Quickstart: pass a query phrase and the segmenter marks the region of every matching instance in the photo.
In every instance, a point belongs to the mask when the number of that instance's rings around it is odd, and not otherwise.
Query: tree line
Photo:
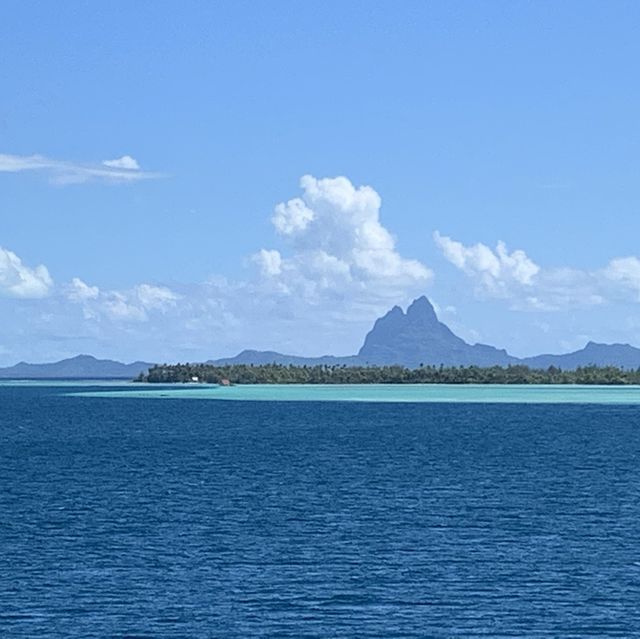
[[[592,366],[580,367],[574,370],[564,370],[552,366],[546,369],[534,369],[521,365],[483,367],[475,366],[423,366],[413,369],[397,366],[365,366],[327,365],[302,366],[273,364],[261,365],[249,365],[239,364],[222,366],[186,363],[170,365],[165,364],[152,367],[146,374],[142,374],[134,381],[156,383],[306,384],[575,384],[598,385],[640,385],[640,369],[629,370],[611,366]]]

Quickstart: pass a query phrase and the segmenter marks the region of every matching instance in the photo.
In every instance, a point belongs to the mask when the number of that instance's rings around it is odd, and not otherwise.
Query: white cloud
[[[53,285],[53,281],[44,265],[33,267],[27,267],[16,254],[0,246],[0,294],[11,297],[22,298],[42,298],[49,294]]]
[[[394,238],[380,222],[381,197],[369,186],[356,187],[345,177],[318,179],[308,175],[301,179],[302,196],[277,205],[272,219],[275,229],[288,243],[292,250],[290,256],[283,256],[278,252],[264,249],[253,257],[260,267],[262,274],[281,290],[300,296],[316,304],[323,298],[345,296],[365,298],[377,301],[408,296],[411,291],[421,290],[432,277],[431,271],[419,261],[402,257],[397,251]]]
[[[89,285],[76,276],[65,288],[66,298],[70,301],[81,305],[85,319],[97,319],[106,317],[113,320],[142,322],[149,320],[148,311],[158,311],[163,313],[174,307],[182,297],[165,286],[157,286],[144,283],[138,285],[127,291],[119,291],[115,290],[101,291],[98,287]]]
[[[130,156],[126,155],[114,160],[108,160],[98,164],[89,164],[50,159],[41,155],[24,156],[7,154],[0,154],[0,172],[7,172],[14,173],[27,171],[42,172],[48,175],[50,182],[60,185],[84,183],[91,181],[99,181],[115,183],[131,182],[162,177],[160,173],[142,171],[137,161]]]
[[[82,280],[80,278],[74,277],[71,282],[66,288],[67,298],[73,301],[80,302],[98,298],[100,292],[98,287],[88,285]]]
[[[128,296],[120,292],[114,291],[105,293],[98,310],[109,318],[114,320],[135,321],[145,321],[149,318],[143,307],[130,302]]]
[[[314,214],[300,198],[295,198],[285,203],[281,203],[276,206],[272,221],[277,231],[283,235],[293,235],[306,229],[309,224],[314,218]]]
[[[133,289],[133,296],[137,301],[140,307],[145,310],[149,310],[153,309],[163,311],[174,306],[181,297],[167,287],[161,286],[157,286],[146,284],[140,284]]]
[[[640,302],[640,259],[634,257],[614,258],[603,268],[592,270],[577,269],[568,267],[543,268],[530,259],[524,251],[517,250],[510,253],[503,242],[498,242],[495,251],[480,243],[468,247],[436,232],[433,238],[446,259],[472,279],[475,283],[475,293],[482,298],[501,298],[509,300],[513,308],[524,310],[555,311],[576,307],[595,306],[618,301],[626,301],[631,293],[636,300]]]
[[[38,170],[50,168],[51,164],[51,161],[44,157],[39,155],[23,156],[4,154],[0,154],[0,172],[18,172],[30,170]]]
[[[510,253],[503,242],[498,242],[495,251],[480,242],[472,246],[465,246],[461,243],[441,234],[437,230],[434,234],[434,240],[443,253],[446,259],[468,275],[476,280],[479,292],[496,297],[510,297],[514,287],[532,287],[541,268],[528,257],[524,251],[516,250]]]
[[[275,250],[271,250],[261,249],[260,251],[252,256],[253,261],[258,265],[262,274],[269,277],[279,275],[282,271],[282,257],[279,251]]]
[[[107,160],[103,162],[104,166],[115,168],[131,170],[139,170],[141,167],[135,159],[128,155],[125,155],[121,157],[113,160]]]

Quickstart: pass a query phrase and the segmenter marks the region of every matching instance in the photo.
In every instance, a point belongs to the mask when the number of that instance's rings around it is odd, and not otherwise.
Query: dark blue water
[[[622,406],[285,403],[83,398],[64,396],[61,388],[0,387],[0,637],[623,637],[640,636],[640,407]]]

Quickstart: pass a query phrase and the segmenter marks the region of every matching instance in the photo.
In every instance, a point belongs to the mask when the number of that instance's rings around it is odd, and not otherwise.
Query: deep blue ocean
[[[233,401],[68,396],[69,387],[0,386],[0,637],[319,637],[640,637],[640,405],[454,404]]]

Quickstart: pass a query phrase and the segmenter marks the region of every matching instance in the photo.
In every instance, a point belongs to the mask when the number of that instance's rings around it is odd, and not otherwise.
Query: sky
[[[354,354],[377,316],[424,293],[433,301],[440,318],[465,340],[492,344],[520,356],[580,349],[588,340],[640,344],[640,77],[640,5],[636,2],[506,2],[340,1],[306,2],[40,2],[5,0],[0,13],[0,364],[49,361],[83,353],[129,361],[195,361],[234,354],[247,347],[303,355]]]

